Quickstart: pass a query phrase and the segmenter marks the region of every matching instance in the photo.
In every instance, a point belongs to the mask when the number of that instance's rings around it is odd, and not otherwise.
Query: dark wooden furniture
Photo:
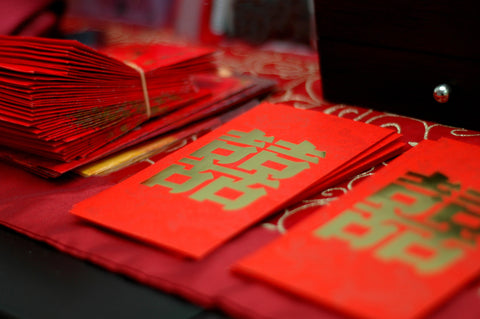
[[[428,0],[424,1],[402,0],[383,1],[377,0],[356,1],[352,0],[315,0],[315,8],[321,73],[323,84],[324,98],[331,102],[365,106],[384,111],[411,116],[446,124],[476,129],[480,128],[476,107],[480,90],[480,53],[479,32],[480,28],[479,3],[472,0]],[[449,100],[445,103],[438,103],[433,96],[434,88],[442,84],[447,84],[450,88]]]

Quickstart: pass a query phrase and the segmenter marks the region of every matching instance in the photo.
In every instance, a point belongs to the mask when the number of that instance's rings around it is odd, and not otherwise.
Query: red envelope
[[[356,317],[392,319],[419,318],[447,299],[480,272],[480,169],[480,147],[445,139],[438,142],[425,141],[391,163],[381,171],[340,199],[321,209],[294,227],[289,233],[242,260],[235,267],[236,272],[262,280],[295,294],[332,307]]]
[[[74,206],[71,212],[82,218],[141,240],[193,258],[201,258],[233,236],[307,192],[316,185],[325,185],[325,176],[331,184],[345,176],[339,168],[349,167],[356,157],[378,151],[377,145],[398,135],[392,130],[332,116],[318,112],[298,109],[288,106],[263,103],[178,151],[164,158],[157,163],[115,186]],[[396,143],[395,137],[392,142],[391,153],[397,152],[404,145]]]

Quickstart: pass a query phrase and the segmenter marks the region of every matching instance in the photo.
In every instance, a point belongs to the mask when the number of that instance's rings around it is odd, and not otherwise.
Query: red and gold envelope
[[[397,142],[400,136],[392,130],[336,117],[313,111],[296,109],[289,106],[263,103],[115,186],[74,206],[71,212],[82,218],[141,240],[193,258],[201,258],[226,241],[246,228],[289,203],[299,199],[302,194],[319,184],[333,183],[355,170],[350,167],[346,171],[338,170],[356,161],[357,157],[370,154],[366,160],[372,165],[385,157],[383,141],[388,140],[390,155],[398,153],[403,147],[403,143]]]
[[[480,147],[445,139],[438,142],[425,141],[390,163],[387,167],[340,199],[319,210],[297,225],[287,234],[237,263],[234,268],[236,272],[267,282],[290,292],[357,317],[366,318],[401,319],[422,317],[457,291],[480,272],[480,161]]]

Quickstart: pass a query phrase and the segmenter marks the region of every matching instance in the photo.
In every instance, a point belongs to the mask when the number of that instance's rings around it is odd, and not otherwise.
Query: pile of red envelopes
[[[273,88],[273,83],[259,80],[232,78],[220,79],[215,73],[213,50],[204,48],[156,44],[146,45],[129,45],[106,48],[99,52],[76,41],[26,37],[16,37],[2,36],[0,40],[0,122],[0,144],[7,147],[0,150],[0,157],[6,158],[42,175],[53,177],[119,149],[201,118]],[[142,134],[138,132],[132,138],[127,135],[143,123],[158,120],[162,121]],[[118,144],[119,137],[127,137]]]

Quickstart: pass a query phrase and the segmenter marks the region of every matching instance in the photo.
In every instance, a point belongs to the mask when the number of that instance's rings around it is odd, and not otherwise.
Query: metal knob
[[[434,88],[433,95],[434,99],[439,103],[444,103],[448,102],[450,94],[451,94],[451,89],[449,85],[445,84],[440,84]]]

